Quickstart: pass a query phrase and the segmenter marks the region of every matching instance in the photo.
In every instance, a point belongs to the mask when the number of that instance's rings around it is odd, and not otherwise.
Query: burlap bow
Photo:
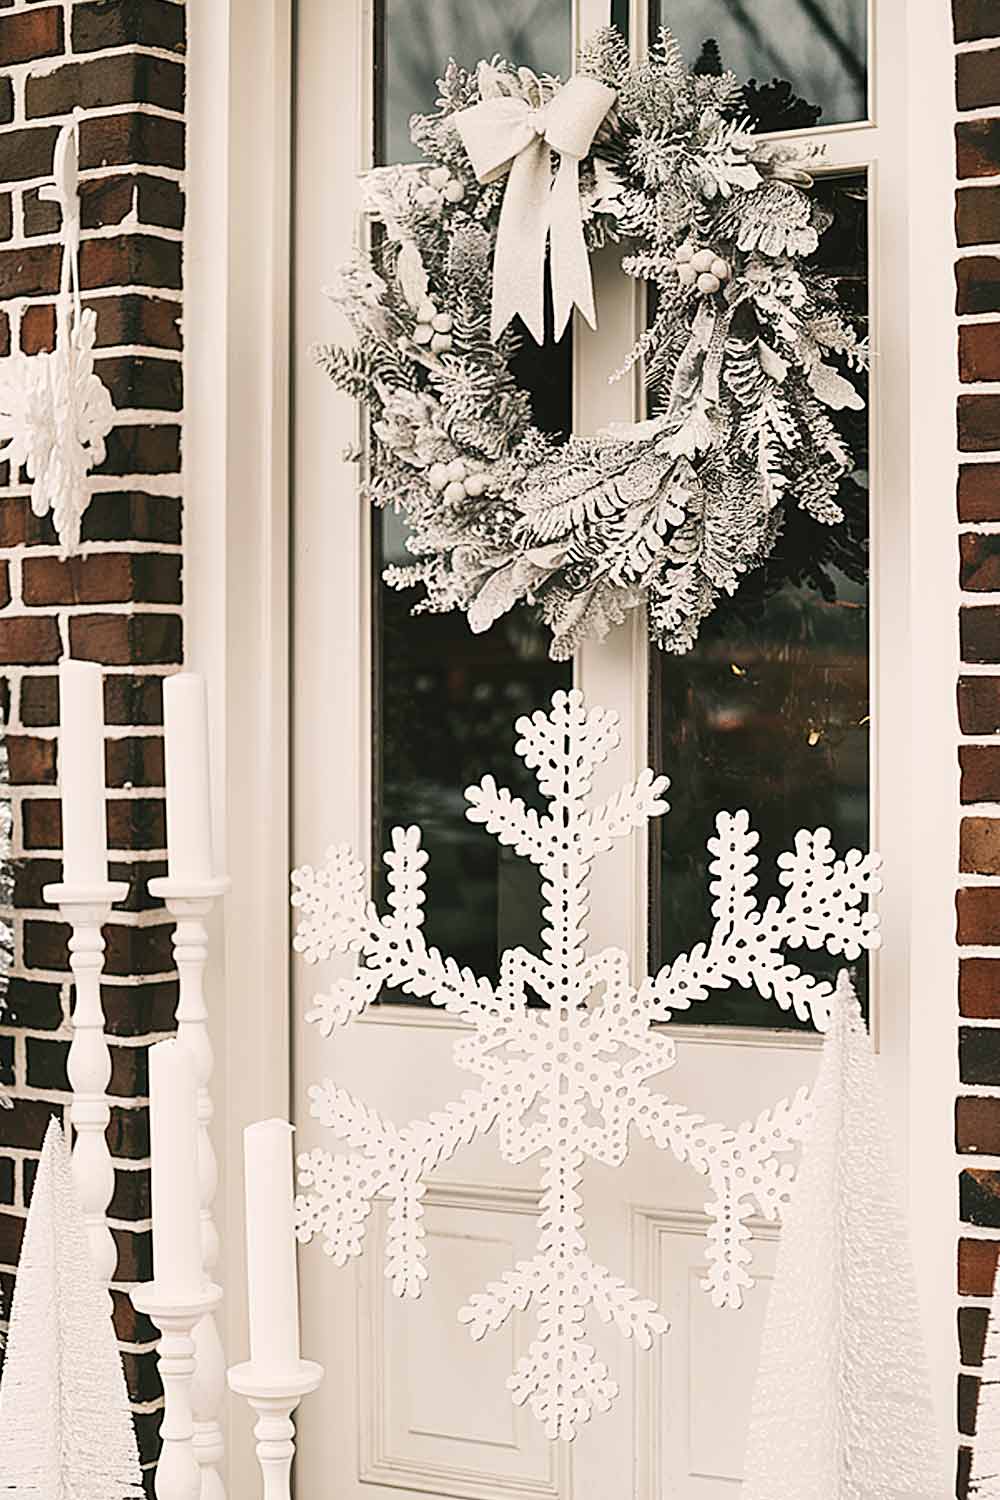
[[[533,108],[524,98],[494,97],[457,113],[455,122],[479,182],[485,184],[509,173],[500,215],[493,268],[491,336],[495,340],[517,313],[538,344],[544,340],[544,267],[546,244],[550,241],[555,337],[560,338],[575,304],[592,328],[596,326],[593,289],[579,200],[579,162],[589,153],[597,129],[617,96],[614,90],[592,78],[579,75],[571,79],[543,108]],[[560,154],[560,167],[553,183],[551,172],[551,148]]]

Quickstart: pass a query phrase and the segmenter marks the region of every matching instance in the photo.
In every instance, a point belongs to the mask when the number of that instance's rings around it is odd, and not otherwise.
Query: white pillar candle
[[[276,1118],[251,1124],[244,1132],[247,1266],[251,1364],[267,1374],[297,1368],[300,1358],[296,1241],[294,1235],[292,1139],[293,1127],[287,1122]]]
[[[88,887],[105,884],[108,880],[105,790],[103,694],[103,675],[99,664],[63,658],[59,666],[60,718],[59,747],[59,775],[63,837],[63,882],[69,886]]]
[[[149,1056],[153,1255],[154,1280],[158,1289],[180,1302],[199,1293],[204,1283],[202,1260],[197,1137],[198,1132],[196,1063],[191,1053],[182,1044],[171,1038],[152,1047]]]
[[[171,880],[196,883],[211,880],[214,874],[212,840],[207,704],[205,680],[200,674],[182,673],[169,677],[164,683],[165,769],[168,857],[168,873]]]

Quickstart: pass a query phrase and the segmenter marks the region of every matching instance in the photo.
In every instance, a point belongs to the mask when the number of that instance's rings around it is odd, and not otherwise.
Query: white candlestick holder
[[[295,1429],[291,1418],[302,1397],[318,1388],[323,1376],[323,1367],[316,1363],[302,1360],[288,1372],[277,1372],[249,1362],[231,1368],[228,1373],[229,1385],[234,1392],[245,1397],[257,1416],[254,1432],[257,1456],[263,1479],[262,1500],[290,1500],[291,1490],[290,1474],[295,1450]]]
[[[104,881],[85,886],[63,883],[45,885],[42,898],[56,907],[72,929],[69,945],[70,965],[75,981],[75,1002],[72,1020],[73,1035],[68,1056],[68,1075],[72,1091],[70,1121],[75,1133],[72,1155],[72,1176],[83,1213],[94,1269],[105,1286],[115,1277],[117,1250],[107,1222],[107,1209],[114,1191],[114,1170],[106,1136],[110,1115],[107,1091],[112,1069],[99,983],[104,965],[103,925],[110,919],[112,905],[125,899],[129,888],[127,882]]]
[[[209,1087],[214,1065],[204,990],[204,975],[208,954],[208,937],[205,923],[217,898],[229,889],[227,877],[195,882],[167,877],[149,880],[149,893],[163,900],[176,923],[172,946],[179,977],[177,1037],[194,1058],[198,1083],[198,1168],[200,1193],[202,1262],[207,1283],[213,1283],[219,1255],[219,1239],[213,1216],[213,1203],[218,1183],[217,1161],[211,1138],[211,1124],[214,1112]],[[193,1329],[194,1371],[191,1392],[194,1426],[193,1449],[201,1470],[200,1500],[225,1500],[225,1489],[221,1474],[225,1446],[220,1414],[225,1395],[225,1358],[213,1307]]]
[[[162,1449],[158,1460],[154,1490],[156,1500],[201,1500],[204,1470],[196,1451],[192,1388],[195,1375],[195,1329],[207,1317],[213,1314],[221,1298],[220,1288],[208,1282],[196,1290],[176,1291],[154,1281],[133,1288],[130,1294],[134,1308],[148,1316],[162,1332],[157,1351],[159,1371],[164,1390],[164,1409],[161,1430]]]

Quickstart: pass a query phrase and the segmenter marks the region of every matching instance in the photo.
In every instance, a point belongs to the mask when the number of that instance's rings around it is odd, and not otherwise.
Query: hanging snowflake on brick
[[[366,1222],[376,1194],[388,1200],[386,1271],[398,1296],[418,1297],[427,1272],[421,1201],[425,1176],[475,1137],[496,1128],[501,1156],[512,1165],[538,1156],[542,1192],[537,1253],[479,1293],[458,1314],[476,1340],[501,1327],[512,1311],[533,1308],[538,1334],[508,1381],[515,1403],[528,1402],[550,1438],[571,1439],[593,1410],[606,1411],[619,1388],[586,1339],[587,1309],[647,1349],[667,1325],[660,1311],[588,1253],[580,1183],[585,1159],[620,1166],[632,1131],[705,1175],[710,1190],[706,1288],[716,1306],[738,1308],[751,1281],[748,1217],[757,1211],[772,1221],[788,1198],[794,1168],[782,1158],[801,1140],[809,1112],[807,1090],[734,1128],[706,1122],[651,1085],[677,1062],[673,1040],[653,1028],[718,990],[741,984],[823,1029],[829,1018],[831,986],[786,961],[782,948],[825,949],[850,961],[879,944],[878,921],[865,899],[880,888],[877,855],[834,856],[826,829],[797,833],[794,851],[779,858],[783,900],[756,901],[756,836],[745,812],[719,814],[710,842],[714,927],[707,943],[700,943],[633,988],[624,951],[585,952],[591,862],[666,808],[667,778],[647,770],[602,804],[592,800],[593,772],[618,744],[617,715],[585,704],[577,691],[554,695],[551,711],[518,720],[516,751],[533,771],[550,810],[541,815],[486,776],[467,792],[469,817],[539,868],[545,905],[540,956],[517,947],[503,954],[496,986],[427,945],[422,929],[425,864],[419,828],[395,829],[386,859],[390,892],[384,916],[366,899],[364,869],[344,845],[329,849],[324,866],[294,871],[292,903],[302,913],[293,945],[310,963],[352,950],[359,956],[356,971],[316,997],[308,1017],[326,1034],[352,1020],[388,986],[429,1001],[470,1024],[455,1046],[455,1061],[480,1083],[431,1116],[397,1127],[330,1080],[311,1088],[311,1111],[349,1150],[335,1155],[318,1149],[299,1157],[298,1237],[305,1243],[318,1234],[337,1265],[361,1253]]]
[[[77,158],[77,125],[75,121],[62,129],[56,143],[53,168],[55,182],[41,188],[39,196],[61,205],[63,246],[60,292],[56,304],[56,333],[53,351],[31,355],[15,354],[0,362],[0,461],[9,462],[13,476],[23,467],[31,481],[31,508],[37,517],[51,513],[64,557],[79,546],[82,517],[90,499],[89,471],[105,459],[105,440],[115,421],[115,409],[109,392],[94,368],[95,311],[81,308],[79,275],[80,209]]]

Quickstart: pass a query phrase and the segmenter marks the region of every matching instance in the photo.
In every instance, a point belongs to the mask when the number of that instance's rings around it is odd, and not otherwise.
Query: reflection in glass
[[[696,65],[709,38],[716,43],[724,65],[742,81],[754,80],[761,85],[770,85],[774,79],[790,85],[794,94],[818,111],[819,126],[867,119],[867,0],[651,0],[651,20],[654,31],[662,25],[674,33],[689,64]],[[794,128],[812,122],[800,117],[761,123],[763,128]]]
[[[780,894],[775,865],[799,828],[829,827],[838,854],[852,847],[867,849],[869,837],[869,702],[867,577],[846,575],[837,535],[868,536],[866,413],[840,413],[859,466],[839,497],[847,515],[845,528],[820,529],[800,513],[791,512],[779,545],[785,564],[801,559],[798,579],[771,593],[766,566],[748,577],[738,596],[705,623],[695,650],[680,658],[654,651],[651,664],[651,756],[675,785],[669,814],[654,823],[651,849],[652,951],[657,966],[709,935],[711,927],[707,842],[717,810],[746,808],[759,834],[758,899]],[[844,298],[864,308],[866,269],[866,207],[863,177],[820,180],[816,189],[837,215],[816,256],[840,282]],[[774,1026],[796,1025],[795,1020],[751,992],[735,988],[694,1006],[677,1018],[687,1022]],[[834,957],[797,950],[791,957],[802,967],[832,978],[839,963]],[[830,549],[819,571],[807,563],[819,539]],[[867,971],[863,961],[856,966],[863,990]]]
[[[479,59],[488,59],[497,53],[519,66],[527,66],[538,72],[567,77],[571,69],[571,25],[569,5],[548,0],[502,0],[498,3],[486,3],[482,0],[386,0],[378,7],[380,32],[377,50],[378,105],[376,126],[379,160],[386,163],[419,160],[419,154],[409,140],[408,120],[415,113],[431,113],[436,96],[435,83],[449,57],[471,70]]]
[[[548,660],[548,635],[528,609],[513,610],[484,635],[473,635],[462,613],[411,615],[417,593],[392,591],[381,582],[382,567],[407,560],[405,523],[389,509],[373,515],[374,684],[373,763],[373,848],[376,898],[385,899],[382,855],[394,826],[420,823],[429,857],[425,925],[428,941],[481,974],[496,975],[498,951],[521,943],[537,949],[540,921],[539,887],[536,869],[465,818],[464,789],[486,771],[536,806],[535,780],[513,753],[515,718],[545,705],[557,688],[570,686],[571,668]],[[502,5],[473,4],[470,0],[384,0],[377,22],[377,159],[382,162],[414,160],[407,124],[412,113],[433,111],[436,78],[450,55],[466,66],[498,52],[537,71],[568,75],[570,59],[571,6],[542,0],[505,0]],[[515,370],[519,383],[531,392],[535,421],[547,431],[568,433],[571,420],[571,339],[538,350],[528,338]]]

